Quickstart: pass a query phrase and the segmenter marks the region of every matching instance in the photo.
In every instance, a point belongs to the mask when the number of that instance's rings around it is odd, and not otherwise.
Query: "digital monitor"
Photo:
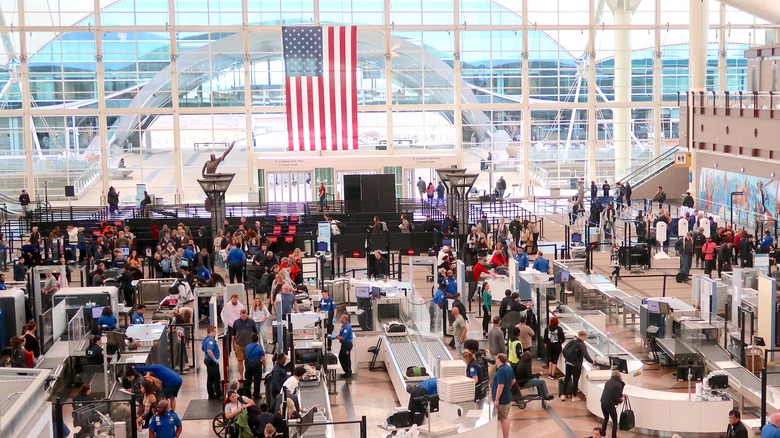
[[[121,247],[123,248],[120,248],[121,252],[124,255],[122,256],[128,257],[130,254],[130,248],[125,247]]]
[[[181,267],[189,267],[190,263],[190,261],[186,258],[182,258],[181,263]]]
[[[371,291],[369,286],[356,286],[355,289],[355,297],[358,298],[363,298],[367,299],[370,298],[370,293]]]
[[[371,287],[371,298],[375,299],[379,299],[381,296],[381,288],[376,286],[372,286],[374,287]]]
[[[554,283],[560,284],[568,282],[570,277],[570,272],[568,271],[559,271],[554,274]]]
[[[649,313],[653,313],[656,314],[661,313],[660,310],[659,302],[654,300],[648,300],[647,303],[647,308]]]
[[[628,374],[628,363],[627,359],[617,356],[610,356],[610,362],[611,368],[620,372],[624,374]]]
[[[578,233],[573,233],[571,237],[571,242],[574,243],[581,243],[582,241],[582,234]]]
[[[108,306],[97,306],[91,308],[92,312],[92,318],[95,320],[99,319],[102,315],[103,309]]]
[[[670,312],[670,308],[669,303],[661,301],[662,302],[658,302],[659,306],[659,313],[663,314],[664,315],[668,315]]]

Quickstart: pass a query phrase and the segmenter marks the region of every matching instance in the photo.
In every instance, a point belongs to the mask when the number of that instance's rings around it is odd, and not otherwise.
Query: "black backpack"
[[[576,344],[577,340],[576,339],[567,343],[563,348],[562,353],[567,362],[575,364],[581,359],[582,353],[580,349]]]

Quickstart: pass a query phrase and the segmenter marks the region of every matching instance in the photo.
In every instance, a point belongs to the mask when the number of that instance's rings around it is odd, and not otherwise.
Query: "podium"
[[[231,174],[209,174],[203,175],[203,178],[197,180],[202,188],[207,197],[208,203],[208,209],[211,214],[211,231],[212,239],[216,238],[217,234],[225,219],[225,194],[229,187],[236,173]]]

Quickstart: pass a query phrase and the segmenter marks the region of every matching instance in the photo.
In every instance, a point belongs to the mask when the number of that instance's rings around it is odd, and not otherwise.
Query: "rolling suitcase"
[[[688,276],[686,273],[682,272],[678,272],[676,275],[675,279],[677,283],[683,283],[687,281],[688,277]]]

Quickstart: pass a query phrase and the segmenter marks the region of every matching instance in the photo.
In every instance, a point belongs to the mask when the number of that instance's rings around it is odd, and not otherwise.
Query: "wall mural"
[[[731,192],[743,192],[743,195],[735,195],[733,201],[735,222],[754,224],[756,219],[770,220],[775,217],[780,208],[780,178],[763,178],[755,176],[709,168],[702,168],[700,174],[700,191],[698,197],[704,201],[703,209],[716,213],[725,220],[730,220]]]

